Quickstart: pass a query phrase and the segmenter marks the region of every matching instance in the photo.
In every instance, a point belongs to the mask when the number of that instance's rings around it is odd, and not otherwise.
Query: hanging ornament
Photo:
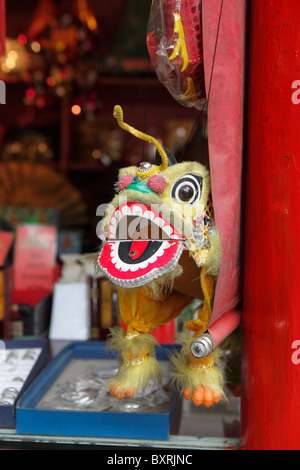
[[[205,99],[205,90],[203,60],[202,27],[202,0],[153,0],[149,18],[147,41],[148,50],[154,68],[159,79],[176,101],[186,106],[202,110]]]

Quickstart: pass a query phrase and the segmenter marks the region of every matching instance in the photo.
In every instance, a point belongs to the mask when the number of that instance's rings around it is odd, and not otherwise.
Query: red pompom
[[[161,175],[154,175],[149,178],[148,183],[149,188],[158,194],[164,193],[163,192],[167,183],[165,177]]]
[[[117,184],[117,186],[118,190],[121,191],[125,190],[130,183],[132,182],[133,178],[133,176],[131,175],[125,175],[121,177],[120,178]]]

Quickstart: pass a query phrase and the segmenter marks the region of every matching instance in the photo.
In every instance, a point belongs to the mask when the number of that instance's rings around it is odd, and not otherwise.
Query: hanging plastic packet
[[[202,25],[202,0],[153,0],[148,22],[147,45],[152,64],[159,79],[176,101],[183,105],[201,110],[205,102],[205,88],[203,58]]]

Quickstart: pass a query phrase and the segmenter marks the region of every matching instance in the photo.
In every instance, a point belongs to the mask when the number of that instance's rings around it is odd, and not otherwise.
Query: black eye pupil
[[[199,201],[201,197],[203,182],[202,176],[195,174],[186,174],[175,181],[172,187],[171,192],[171,197],[176,201],[180,203],[187,203],[193,205]]]
[[[178,195],[180,199],[181,200],[186,202],[190,200],[194,195],[194,189],[189,185],[183,185],[179,190]]]

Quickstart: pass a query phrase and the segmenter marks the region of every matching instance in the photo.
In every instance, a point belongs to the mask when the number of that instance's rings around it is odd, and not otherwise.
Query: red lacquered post
[[[300,449],[300,261],[300,103],[300,2],[288,0],[252,0],[251,5],[249,83],[248,103],[249,111],[246,174],[246,217],[243,327],[244,331],[241,427],[241,449],[283,450]]]

